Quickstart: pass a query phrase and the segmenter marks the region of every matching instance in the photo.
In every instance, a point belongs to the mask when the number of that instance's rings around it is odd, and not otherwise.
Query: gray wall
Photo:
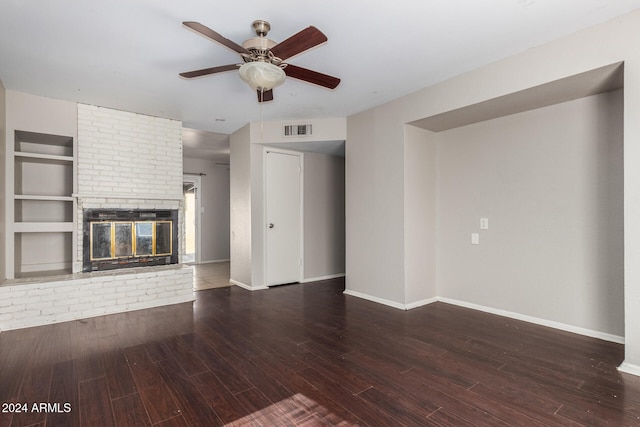
[[[183,170],[187,173],[205,173],[201,178],[200,202],[205,211],[201,213],[201,262],[228,260],[230,256],[229,248],[230,218],[230,167],[225,165],[218,165],[213,161],[205,159],[183,158]]]
[[[348,294],[363,296],[392,305],[405,303],[404,273],[405,269],[404,242],[404,142],[403,124],[399,121],[392,105],[380,112],[376,109],[363,112],[349,118],[347,130],[345,183],[346,181],[346,290]]]
[[[5,211],[7,202],[6,177],[5,171],[7,170],[6,159],[6,143],[7,139],[6,132],[6,91],[1,80],[0,83],[0,163],[3,171],[0,175],[0,248],[3,248],[0,251],[0,281],[6,279],[6,272],[5,268],[6,264],[6,253],[5,249],[6,235],[6,222]]]
[[[438,295],[436,277],[437,266],[436,261],[436,202],[437,182],[436,141],[434,133],[408,125],[406,125],[404,150],[405,156],[404,167],[405,171],[404,194],[405,201],[404,220],[404,230],[405,294],[403,303],[409,307],[426,302]]]
[[[640,10],[627,15],[511,56],[418,91],[396,100],[349,117],[346,150],[346,292],[395,305],[408,306],[408,271],[419,271],[419,259],[406,257],[407,235],[412,232],[428,234],[428,222],[421,227],[406,221],[406,211],[410,205],[407,182],[413,179],[405,168],[405,130],[406,124],[499,99],[623,61],[624,65],[624,155],[623,159],[624,193],[624,318],[625,361],[622,370],[640,374],[640,288],[640,264],[634,261],[640,257],[640,177],[640,122],[636,117],[640,109],[640,51],[630,42],[640,35]],[[614,305],[600,304],[589,320],[581,319],[575,327],[590,327],[596,318],[604,319],[593,332],[618,333],[618,320],[606,317],[610,311],[620,309]],[[437,272],[447,261],[436,254],[436,275],[444,280],[453,276]],[[479,210],[464,232],[464,241],[469,242],[471,227],[476,227]],[[491,233],[502,224],[499,213],[490,218]],[[501,288],[506,293],[492,303],[500,305],[500,300],[518,292],[516,288]],[[481,244],[476,249],[489,248],[481,245],[497,235],[481,233]],[[558,303],[550,296],[537,301],[540,306]],[[575,304],[585,304],[584,294],[572,295]],[[447,288],[463,294],[462,284],[448,284]],[[605,277],[599,272],[585,279],[592,283]],[[524,250],[520,245],[501,248],[504,252]],[[585,312],[584,307],[570,313],[578,320]],[[533,225],[528,223],[513,229],[514,234]],[[612,291],[609,302],[617,300],[616,291]],[[560,322],[566,319],[563,314],[560,318],[546,320]],[[478,298],[485,298],[476,290]],[[591,301],[598,298],[590,295]],[[535,310],[546,310],[543,306]]]
[[[438,193],[437,212],[438,296],[545,319],[620,336],[624,336],[623,225],[623,128],[623,92],[615,91],[459,128],[437,134]],[[482,217],[489,218],[489,230],[480,230],[479,222]],[[470,245],[471,233],[480,233],[480,245]]]
[[[230,136],[230,279],[237,283],[251,286],[252,259],[251,242],[251,178],[249,124]]]
[[[345,158],[313,153],[304,153],[304,280],[322,279],[328,276],[344,274],[345,270],[345,252],[344,177]]]

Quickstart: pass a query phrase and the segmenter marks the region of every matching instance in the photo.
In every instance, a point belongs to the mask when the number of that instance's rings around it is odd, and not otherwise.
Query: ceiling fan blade
[[[232,64],[228,65],[220,66],[185,72],[178,74],[184,78],[193,78],[212,74],[229,71],[236,70],[240,67],[236,64]]]
[[[264,91],[264,92],[257,90],[258,102],[264,102],[271,101],[274,99],[273,94],[273,90]]]
[[[287,59],[325,42],[329,39],[320,31],[316,27],[310,26],[279,43],[270,50],[275,56],[283,60]]]
[[[339,78],[320,73],[315,71],[300,67],[289,64],[283,69],[288,77],[294,78],[331,89],[333,89],[338,86],[341,80]]]
[[[226,38],[218,33],[207,27],[197,22],[189,21],[184,21],[183,25],[196,32],[237,52],[241,54],[250,54],[250,52],[246,49],[240,45]]]

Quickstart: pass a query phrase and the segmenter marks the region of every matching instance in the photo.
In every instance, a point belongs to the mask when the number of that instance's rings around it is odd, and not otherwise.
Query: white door
[[[301,257],[301,194],[302,158],[301,154],[291,154],[266,150],[265,155],[265,217],[266,221],[265,242],[265,256],[266,282],[267,286],[298,282],[300,281],[302,264]]]

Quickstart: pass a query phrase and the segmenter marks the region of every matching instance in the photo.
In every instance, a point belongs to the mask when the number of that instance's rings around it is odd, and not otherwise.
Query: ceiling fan
[[[180,73],[181,77],[188,79],[228,71],[238,70],[241,78],[257,91],[259,102],[269,101],[273,100],[273,88],[283,83],[286,77],[290,77],[331,89],[337,87],[340,82],[338,78],[283,62],[287,59],[306,51],[327,41],[327,37],[317,28],[310,26],[279,43],[274,42],[266,37],[271,25],[265,20],[256,20],[251,24],[257,36],[249,39],[240,45],[226,38],[209,28],[197,22],[187,21],[182,24],[188,28],[240,54],[245,63],[225,65]]]

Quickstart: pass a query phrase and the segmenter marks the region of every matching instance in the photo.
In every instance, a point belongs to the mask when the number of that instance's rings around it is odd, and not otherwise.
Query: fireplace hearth
[[[83,272],[108,270],[137,267],[178,264],[178,210],[117,209],[83,209]]]

